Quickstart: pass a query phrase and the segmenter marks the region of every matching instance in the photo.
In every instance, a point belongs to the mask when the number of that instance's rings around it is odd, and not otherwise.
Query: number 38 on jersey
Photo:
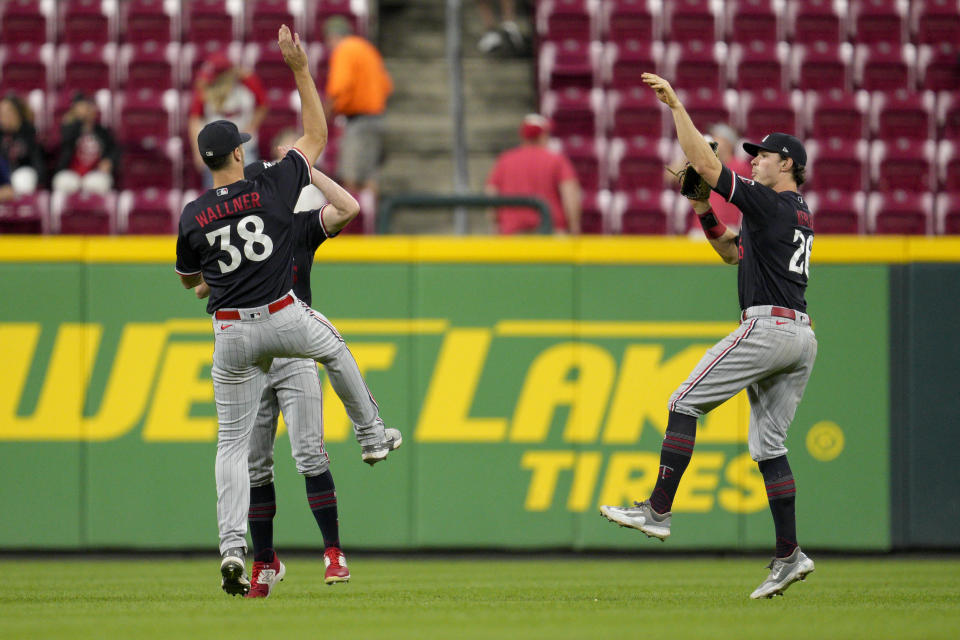
[[[244,256],[249,260],[257,262],[265,260],[272,254],[274,246],[270,237],[264,233],[264,223],[261,217],[254,215],[248,215],[237,222],[236,232],[242,242],[242,252],[232,243],[231,230],[231,224],[205,234],[210,245],[214,247],[219,240],[219,249],[227,254],[228,262],[217,260],[222,274],[230,273],[239,267]]]

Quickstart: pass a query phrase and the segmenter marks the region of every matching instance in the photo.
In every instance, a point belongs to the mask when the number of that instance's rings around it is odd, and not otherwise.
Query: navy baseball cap
[[[742,145],[744,150],[751,156],[756,156],[762,150],[781,154],[789,158],[793,159],[797,166],[806,166],[807,155],[804,147],[800,140],[791,135],[783,133],[776,132],[771,133],[764,137],[760,143],[752,143],[746,142]]]
[[[251,139],[251,134],[240,133],[236,125],[228,120],[217,120],[205,125],[198,135],[197,141],[200,152],[203,157],[215,157],[227,155],[235,149]]]

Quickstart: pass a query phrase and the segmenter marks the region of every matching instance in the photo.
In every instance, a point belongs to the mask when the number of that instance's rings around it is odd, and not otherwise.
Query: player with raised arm
[[[294,207],[302,188],[311,182],[312,165],[326,144],[327,130],[319,95],[307,67],[307,58],[298,37],[283,24],[277,39],[285,61],[293,72],[301,100],[304,134],[281,160],[251,180],[244,180],[244,154],[241,145],[250,138],[229,121],[216,121],[205,126],[198,135],[198,148],[213,177],[215,186],[184,207],[179,226],[176,269],[185,288],[194,288],[204,281],[209,288],[207,312],[213,314],[215,342],[212,373],[219,424],[216,462],[217,512],[220,541],[222,588],[231,595],[246,594],[251,586],[245,574],[246,522],[250,501],[248,466],[249,441],[268,371],[275,357],[311,358],[323,364],[352,421],[366,461],[382,459],[402,442],[399,430],[385,429],[377,406],[343,340],[325,317],[301,302],[293,291]]]
[[[693,172],[683,176],[684,194],[694,194],[693,207],[711,244],[726,264],[738,265],[738,286],[741,326],[710,349],[684,383],[672,394],[657,481],[649,498],[630,507],[601,506],[601,513],[609,520],[663,540],[671,534],[671,507],[680,481],[693,452],[698,418],[747,388],[751,411],[747,446],[764,479],[775,528],[776,552],[768,578],[750,595],[755,599],[776,596],[814,570],[814,563],[801,550],[797,541],[795,511],[796,488],[784,445],[788,429],[808,381],[817,352],[817,343],[807,314],[805,296],[813,238],[811,214],[798,189],[804,180],[806,153],[801,142],[789,134],[771,133],[759,143],[744,143],[743,148],[753,157],[751,178],[736,175],[723,165],[695,126],[668,81],[647,72],[641,78],[671,110],[680,144]],[[711,211],[706,191],[697,191],[697,176],[741,210],[743,218],[739,236],[725,227]]]

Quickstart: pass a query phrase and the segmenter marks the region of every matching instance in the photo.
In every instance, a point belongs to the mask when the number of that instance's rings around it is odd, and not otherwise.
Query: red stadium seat
[[[661,18],[660,7],[658,3],[652,5],[646,0],[619,0],[615,2],[604,2],[601,11],[601,37],[617,44],[631,40],[638,40],[644,42],[651,42],[661,39]]]
[[[614,230],[620,234],[664,235],[673,232],[674,226],[671,213],[674,197],[673,191],[656,189],[639,189],[626,192],[618,192],[613,195],[612,214]]]
[[[605,138],[579,136],[560,139],[560,147],[573,166],[579,180],[581,187],[584,191],[596,191],[607,187],[606,163],[607,151],[607,142]]]
[[[325,90],[329,69],[329,51],[325,45],[321,43],[313,43],[308,46],[307,51],[314,79],[321,96],[325,95]],[[291,75],[288,70],[288,75]]]
[[[184,165],[193,167],[193,154],[184,154],[183,140],[177,136],[165,140],[155,140],[147,144],[131,144],[124,148],[119,178],[119,186],[123,189],[145,189],[149,188],[170,189],[180,189]]]
[[[584,193],[582,200],[580,225],[582,234],[608,234],[612,231],[611,216],[611,194],[607,191]]]
[[[736,93],[732,91],[725,93],[704,87],[691,91],[682,91],[680,97],[696,127],[701,131],[707,131],[712,124],[719,123],[731,123],[732,104],[736,102]]]
[[[960,234],[960,191],[956,191],[951,193],[941,193],[937,198],[936,221],[936,232],[939,234]]]
[[[114,66],[116,59],[116,47],[115,43],[99,44],[88,41],[78,45],[64,44],[57,47],[57,85],[62,90],[92,92],[103,89],[112,89],[114,74]]]
[[[14,45],[20,43],[31,43],[37,45],[54,41],[54,19],[55,5],[48,1],[38,0],[9,0],[5,3],[0,4],[0,43],[7,45]]]
[[[807,92],[805,109],[806,135],[818,138],[831,138],[835,137],[858,140],[866,137],[867,112],[869,103],[869,93],[862,91],[852,94],[836,89],[825,93]]]
[[[165,0],[125,0],[121,2],[120,23],[123,27],[120,34],[123,40],[132,44],[145,43],[151,41],[163,44],[180,40],[180,2]]]
[[[128,90],[146,88],[160,91],[179,88],[180,82],[180,44],[175,42],[166,44],[155,41],[148,41],[141,44],[125,44],[120,47],[117,70],[117,85]]]
[[[715,11],[715,4],[709,0],[676,0],[668,4],[665,14],[666,32],[666,39],[675,42],[686,42],[698,40],[712,44],[716,41],[722,39],[722,23]]]
[[[909,138],[923,140],[933,136],[935,132],[934,122],[935,96],[934,92],[925,92],[921,94],[912,91],[900,90],[892,93],[877,92],[873,95],[871,104],[870,125],[873,138],[884,139]]]
[[[615,138],[610,143],[608,175],[612,189],[623,191],[645,188],[656,190],[662,187],[664,179],[664,170],[668,151],[665,147],[669,143],[663,138],[652,138],[639,136],[627,139]]]
[[[587,43],[571,39],[560,41],[548,41],[541,47],[538,66],[541,91],[553,90],[558,91],[573,87],[589,89],[600,84],[600,65],[602,54],[602,45],[596,41]]]
[[[116,40],[116,20],[117,4],[115,0],[58,0],[58,21],[59,43],[78,44],[85,42],[92,42],[102,44]]]
[[[783,42],[773,44],[761,41],[754,41],[747,44],[736,43],[730,46],[728,86],[741,90],[751,91],[769,88],[780,91],[786,90],[788,84],[785,69],[789,54],[789,45]]]
[[[559,92],[549,92],[545,94],[542,103],[542,113],[552,120],[552,135],[556,137],[578,136],[591,138],[604,132],[604,94],[600,89],[586,90],[571,87]]]
[[[940,188],[945,191],[960,191],[960,151],[958,151],[957,143],[949,140],[942,140],[939,144],[937,152],[937,162],[938,180]]]
[[[956,43],[960,42],[960,2],[956,0],[913,0],[911,4],[910,24],[914,42],[924,44]]]
[[[48,233],[50,224],[47,192],[41,191],[32,194],[18,196],[13,200],[0,203],[0,235],[9,234],[35,234]]]
[[[288,128],[299,130],[300,126],[300,99],[297,90],[287,91],[280,89],[270,89],[267,93],[267,101],[269,109],[258,132],[258,145],[261,158],[271,158],[275,155],[270,147],[275,136],[282,130]]]
[[[740,126],[746,138],[757,139],[776,131],[799,135],[801,131],[799,115],[802,111],[803,103],[803,93],[796,91],[791,93],[781,92],[774,89],[767,89],[760,91],[740,94],[739,106],[743,115]]]
[[[775,0],[734,0],[725,3],[726,11],[726,27],[727,41],[744,44],[749,44],[755,42],[764,42],[772,45],[784,39],[782,24],[778,18],[778,14],[782,11],[782,3]]]
[[[299,3],[292,4],[287,0],[247,0],[244,7],[245,41],[251,43],[271,44],[276,48],[279,25],[286,24],[293,30],[304,35],[304,16],[302,12],[303,6]],[[291,9],[299,9],[302,13],[294,14]]]
[[[851,193],[849,186],[841,189],[832,189],[827,191],[806,193],[805,197],[813,214],[813,227],[816,234],[843,234],[856,235],[865,233],[866,204],[867,200],[865,194],[859,191]]]
[[[727,49],[724,43],[710,43],[700,40],[672,42],[667,48],[665,71],[672,79],[672,84],[677,88],[693,90],[701,87],[720,91],[725,87],[726,73]]]
[[[908,0],[852,0],[850,7],[850,35],[852,40],[859,44],[865,44],[886,43],[894,46],[898,46],[908,41],[907,34],[907,16]]]
[[[635,86],[628,90],[620,91],[612,91],[608,93],[607,108],[607,131],[612,135],[622,137],[645,136],[652,138],[659,138],[663,133],[664,111],[654,93],[644,86]]]
[[[52,229],[54,233],[77,235],[104,235],[116,233],[116,197],[114,193],[104,195],[82,192],[67,195],[55,192],[52,197]]]
[[[939,94],[937,104],[937,131],[941,139],[956,139],[960,138],[960,89],[951,93],[943,92]]]
[[[854,86],[870,91],[888,91],[913,88],[916,62],[916,53],[913,45],[898,46],[883,42],[873,45],[858,45],[855,50],[854,59]]]
[[[180,191],[152,188],[139,191],[123,191],[118,198],[118,232],[129,234],[176,234],[182,200],[182,195]]]
[[[282,54],[276,45],[270,46],[259,43],[252,43],[245,46],[242,59],[244,67],[252,70],[263,82],[265,87],[267,87],[289,91],[296,89],[296,83],[293,75],[283,59]],[[322,87],[318,84],[318,89],[322,92]]]
[[[187,43],[181,44],[180,65],[180,72],[182,80],[181,85],[186,88],[193,87],[202,66],[209,57],[216,53],[224,53],[231,62],[239,65],[242,60],[242,42],[232,42],[227,45],[216,41],[212,41],[200,44]]]
[[[350,22],[355,33],[364,37],[369,33],[367,0],[323,0],[319,2],[307,0],[307,17],[308,24],[312,26],[313,41],[322,41],[324,36],[323,26],[326,20],[333,16],[338,15],[342,16]],[[349,225],[352,227],[361,225]]]
[[[570,39],[585,43],[599,38],[599,19],[600,3],[596,0],[543,0],[537,4],[536,21],[537,32],[542,40],[566,40]]]
[[[117,139],[123,145],[139,144],[148,147],[156,147],[163,141],[176,135],[178,129],[179,93],[175,90],[158,91],[144,88],[128,91],[117,95],[114,102],[115,132]]]
[[[48,91],[52,84],[52,74],[54,54],[54,46],[50,44],[38,45],[26,42],[14,45],[0,46],[0,88],[4,91],[14,91],[22,93],[36,89]]]
[[[917,71],[920,87],[927,90],[938,91],[952,91],[960,86],[960,44],[960,40],[950,43],[944,42],[933,45],[923,45],[919,48],[917,58]]]
[[[899,189],[917,192],[932,190],[934,182],[933,169],[935,150],[933,141],[916,141],[902,138],[894,141],[873,141],[870,154],[871,178],[874,188],[881,191],[887,191]]]
[[[871,195],[868,205],[867,223],[869,232],[880,235],[892,234],[897,235],[927,235],[933,232],[933,194],[897,190],[889,193],[875,193]]]
[[[243,5],[230,0],[193,0],[184,3],[183,26],[183,41],[197,44],[216,43],[222,44],[240,39],[239,16]]]
[[[868,144],[866,140],[854,140],[838,138],[831,138],[822,140],[808,140],[806,146],[808,152],[809,188],[817,191],[842,190],[852,190],[859,191],[867,188]]]
[[[790,31],[789,40],[796,44],[820,41],[833,45],[838,45],[846,39],[846,29],[845,16],[837,10],[837,4],[835,0],[791,0],[788,10],[788,17],[786,22]]]
[[[803,90],[823,91],[836,89],[847,90],[852,86],[851,71],[853,56],[853,47],[847,43],[838,45],[825,41],[814,41],[809,44],[795,43],[790,56],[791,68],[791,80],[793,87]]]
[[[658,63],[663,54],[663,45],[659,42],[649,42],[634,40],[625,40],[618,42],[610,42],[605,45],[601,65],[601,75],[604,86],[620,90],[627,90],[631,88],[643,88],[641,76],[644,72],[651,72],[656,73],[658,69]]]

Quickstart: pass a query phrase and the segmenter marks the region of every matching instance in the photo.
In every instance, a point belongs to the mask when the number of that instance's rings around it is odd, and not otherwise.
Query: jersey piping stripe
[[[307,168],[307,184],[311,183],[311,178],[312,168],[310,163],[307,159],[305,155],[302,151],[295,147],[291,147],[291,150],[296,152],[303,160]]]
[[[176,273],[183,276],[197,275],[203,273],[201,272],[203,271],[199,270],[192,272],[184,272],[180,271],[175,268]]]
[[[752,330],[757,320],[758,319],[754,318],[747,330],[713,360],[690,384],[670,405],[670,411],[674,411],[677,403],[681,400],[734,348],[739,345],[741,341],[747,337]]]
[[[324,234],[328,238],[332,237],[326,229],[323,220],[322,214],[325,207],[330,205],[330,202],[322,206],[318,214],[321,228]]]
[[[726,199],[727,202],[731,202],[734,194],[737,181],[739,177],[736,173],[731,171],[731,177],[732,175],[731,184],[731,188],[729,196]]]

